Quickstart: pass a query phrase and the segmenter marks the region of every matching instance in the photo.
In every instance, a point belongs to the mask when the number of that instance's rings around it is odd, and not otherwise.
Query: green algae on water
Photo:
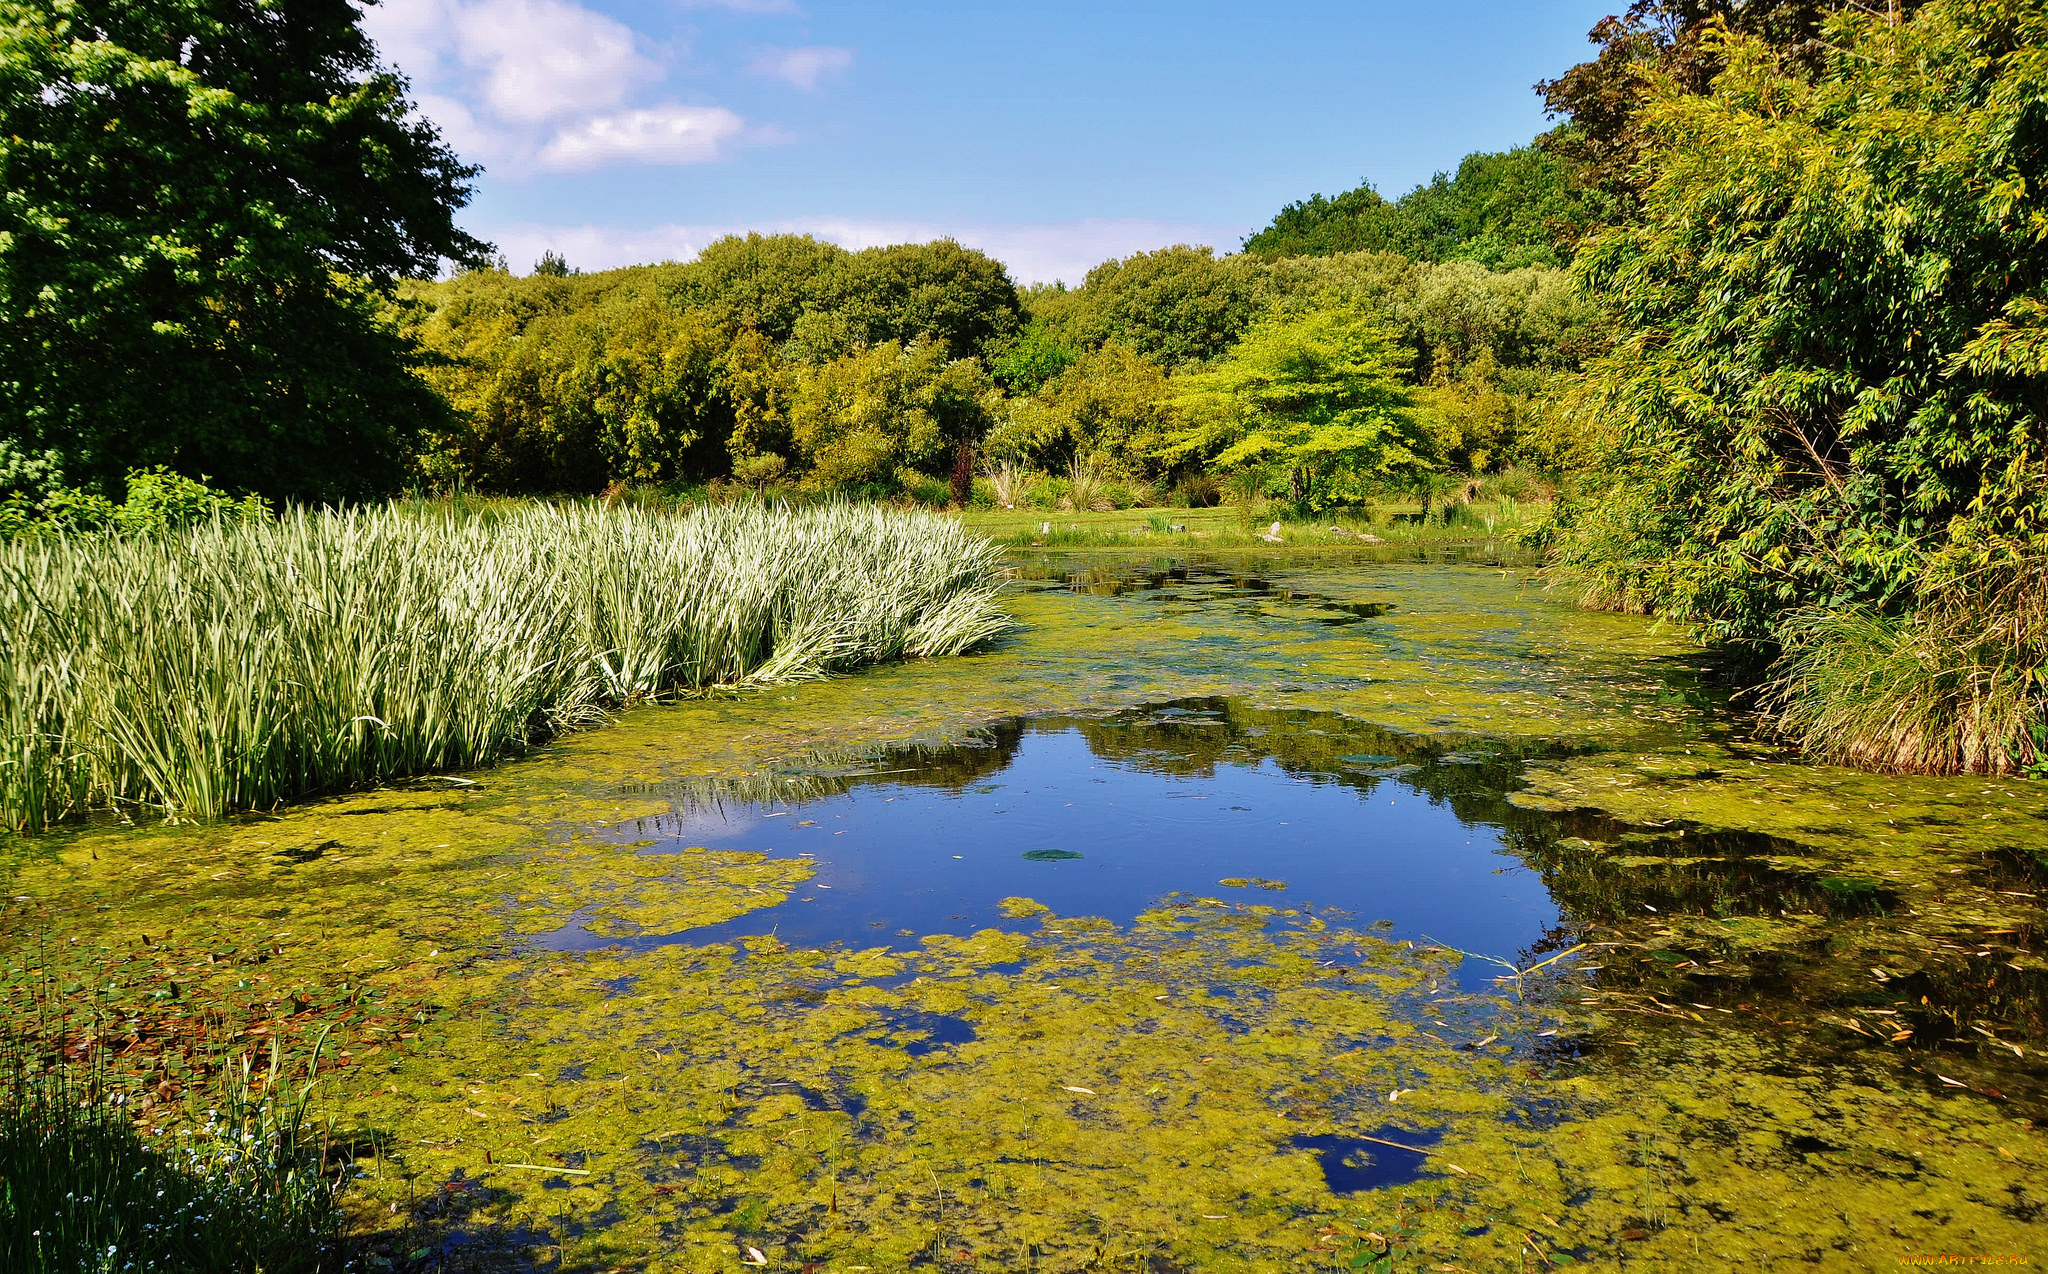
[[[1741,737],[1694,650],[1637,619],[1576,613],[1527,590],[1514,569],[1265,558],[1131,588],[1048,577],[1012,599],[1026,628],[983,655],[639,711],[458,788],[373,792],[209,828],[93,831],[11,846],[9,979],[54,981],[113,1042],[144,1121],[171,1129],[205,1068],[280,1040],[288,1057],[330,1031],[317,1099],[364,1174],[353,1192],[362,1231],[399,1262],[424,1246],[445,1266],[558,1262],[564,1269],[729,1269],[757,1249],[774,1269],[1351,1269],[1397,1251],[1404,1268],[1636,1263],[1651,1268],[1887,1268],[1910,1255],[2027,1253],[2041,1217],[2039,902],[2042,802],[2024,782],[1885,781],[1797,764]],[[816,880],[813,861],[791,853],[657,852],[621,831],[685,801],[805,799],[1019,713],[1071,712],[1095,755],[1193,777],[1254,756],[1299,775],[1402,782],[1494,826],[1572,916],[1580,952],[1526,979],[1525,996],[1459,990],[1460,958],[1271,895],[1171,899],[1123,924],[1004,898],[1006,928],[918,935],[864,948],[804,949],[773,936],[690,944],[690,931],[782,904]],[[1359,1195],[1334,1193],[1305,1137],[1398,1153],[1413,1178]],[[537,941],[573,922],[607,945],[566,953]],[[944,782],[980,781],[968,748]],[[1283,881],[1233,876],[1221,888],[1272,888]]]

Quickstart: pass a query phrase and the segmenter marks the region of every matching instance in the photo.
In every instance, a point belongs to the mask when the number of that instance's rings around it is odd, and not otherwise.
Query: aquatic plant
[[[13,1040],[0,1094],[0,1267],[23,1274],[173,1270],[298,1274],[341,1269],[339,1183],[323,1175],[321,1149],[306,1119],[310,1084],[293,1093],[278,1083],[275,1051],[267,1084],[245,1057],[222,1076],[203,1124],[153,1145],[99,1081],[100,1072],[36,1067]]]
[[[147,540],[16,543],[0,547],[0,821],[36,829],[80,808],[140,804],[183,817],[206,817],[388,778],[479,765],[559,731],[597,721],[608,706],[712,685],[807,678],[896,658],[960,653],[1004,630],[998,550],[943,517],[840,505],[780,513],[738,504],[671,518],[622,508],[519,509],[486,519],[426,518],[395,510],[291,514],[272,524],[213,522],[182,534]]]
[[[1866,606],[1799,611],[1779,628],[1785,652],[1773,669],[1763,698],[1778,727],[1817,759],[1898,772],[1981,773],[2028,769],[2041,761],[2043,726],[2048,723],[2048,561],[2034,559],[2016,567],[1985,569],[1938,589],[1912,614],[1891,617]]]

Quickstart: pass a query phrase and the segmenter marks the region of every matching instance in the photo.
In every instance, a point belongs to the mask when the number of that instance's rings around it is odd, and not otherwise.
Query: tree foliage
[[[1397,481],[1429,467],[1428,440],[1408,409],[1410,396],[1401,382],[1401,359],[1393,335],[1356,310],[1323,305],[1300,315],[1277,315],[1259,323],[1219,364],[1184,379],[1177,401],[1189,420],[1168,445],[1171,454],[1200,457],[1214,469],[1281,467],[1297,502],[1312,508],[1361,497],[1389,481]]]
[[[1160,453],[1175,423],[1171,404],[1175,391],[1164,367],[1117,341],[1082,354],[1029,395],[1012,399],[1006,406],[1003,419],[987,439],[986,449],[991,456],[1057,472],[1068,469],[1075,461],[1088,461],[1116,477],[1153,477],[1161,472]]]
[[[1818,72],[1754,35],[1714,33],[1704,51],[1725,67],[1704,96],[1665,76],[1642,113],[1647,181],[1640,222],[1601,234],[1579,256],[1584,279],[1614,307],[1622,327],[1616,350],[1595,366],[1589,411],[1612,430],[1607,482],[1578,511],[1565,544],[1567,560],[1592,575],[1607,598],[1702,622],[1727,638],[1768,640],[1790,612],[1861,604],[1896,613],[1962,581],[2022,566],[2048,548],[2048,209],[2038,179],[2048,165],[2048,8],[2039,0],[1931,0],[1908,22],[1848,11],[1830,20]]]
[[[399,479],[413,436],[445,410],[410,371],[410,350],[390,324],[388,293],[396,276],[434,272],[442,259],[476,260],[485,248],[452,223],[473,175],[404,101],[401,81],[381,70],[349,0],[8,0],[0,5],[0,164],[9,197],[0,206],[0,433],[21,455],[57,455],[67,480],[111,494],[131,467],[161,464],[273,496],[325,500],[384,492]]]
[[[1577,180],[1615,196],[1625,205],[1632,204],[1642,179],[1639,167],[1646,139],[1640,115],[1655,91],[1706,93],[1724,65],[1719,35],[1730,32],[1753,38],[1780,52],[1787,71],[1811,75],[1823,66],[1826,47],[1820,35],[1827,16],[1842,5],[1825,0],[1633,0],[1626,12],[1601,19],[1587,37],[1599,50],[1596,56],[1537,86],[1552,117],[1567,121],[1540,140],[1544,149],[1568,162]],[[1874,0],[1863,7],[1895,18],[1909,15],[1922,0]]]
[[[988,427],[984,399],[992,388],[974,360],[948,358],[945,346],[935,343],[904,345],[889,341],[851,353],[797,377],[788,412],[797,459],[822,482],[832,485],[888,482],[904,467],[928,473],[942,469],[963,446],[970,446]]]
[[[1081,288],[1039,297],[1039,309],[1070,342],[1089,349],[1113,340],[1171,369],[1203,363],[1222,355],[1258,314],[1251,269],[1239,258],[1218,259],[1211,248],[1178,245],[1100,264],[1088,273]]]
[[[1533,145],[1502,152],[1466,155],[1455,175],[1442,173],[1395,201],[1387,201],[1368,183],[1329,199],[1319,194],[1284,207],[1269,226],[1245,240],[1245,252],[1265,257],[1322,256],[1359,251],[1392,252],[1423,261],[1471,260],[1499,270],[1535,264],[1563,265],[1576,238],[1603,214],[1607,201],[1597,193],[1575,185],[1564,162]]]
[[[538,275],[522,281],[489,269],[427,290],[442,303],[426,308],[412,334],[440,356],[425,374],[455,411],[448,426],[430,432],[419,463],[420,476],[433,485],[460,484],[509,493],[596,492],[615,482],[657,482],[691,474],[717,461],[732,427],[718,395],[724,336],[705,317],[664,304],[643,271],[582,276]]]
[[[1022,305],[1003,264],[949,239],[849,251],[807,236],[750,234],[716,240],[691,263],[666,270],[669,301],[679,308],[697,309],[725,328],[754,328],[801,362],[824,363],[862,347],[887,342],[943,342],[955,357],[978,357],[1013,337],[1022,324]]]

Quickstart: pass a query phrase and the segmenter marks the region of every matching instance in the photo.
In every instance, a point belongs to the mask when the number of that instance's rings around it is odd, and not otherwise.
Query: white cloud
[[[617,104],[635,89],[662,78],[661,66],[640,52],[633,30],[614,20],[563,0],[480,0],[456,6],[457,56],[482,79],[479,87],[483,101],[498,118],[518,123],[538,122]]]
[[[752,224],[621,227],[596,225],[552,226],[529,223],[474,228],[482,237],[495,240],[516,269],[522,270],[548,250],[559,252],[574,266],[588,270],[693,258],[705,245],[728,233],[806,233],[851,249],[952,237],[1005,263],[1020,285],[1061,280],[1077,286],[1090,268],[1102,261],[1180,243],[1208,244],[1220,252],[1232,250],[1251,227],[1129,219],[1093,219],[1065,222],[1011,222],[947,223],[816,217]]]
[[[767,51],[752,63],[749,69],[756,74],[781,80],[802,91],[810,92],[816,89],[822,76],[828,73],[847,69],[853,63],[853,52],[849,49],[824,45]]]
[[[482,163],[493,172],[516,174],[537,169],[584,170],[613,163],[684,164],[711,161],[742,134],[753,140],[774,140],[773,130],[750,130],[736,114],[719,107],[645,103],[642,93],[665,79],[667,70],[630,26],[568,0],[385,0],[366,9],[364,24],[386,60],[415,82],[415,103],[463,158]]]
[[[584,119],[564,128],[539,153],[538,160],[543,167],[565,170],[583,170],[616,163],[693,164],[717,160],[724,146],[745,131],[744,120],[725,108],[667,105]]]

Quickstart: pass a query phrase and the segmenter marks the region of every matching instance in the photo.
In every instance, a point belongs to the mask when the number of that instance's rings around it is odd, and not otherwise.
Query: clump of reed
[[[1915,611],[1894,617],[1865,606],[1805,609],[1777,630],[1783,649],[1762,691],[1761,702],[1773,725],[1815,759],[1891,772],[1945,774],[2040,770],[2048,759],[2048,561],[1979,569],[1926,592]]]
[[[344,1268],[338,1198],[344,1178],[324,1172],[322,1139],[306,1117],[310,1084],[293,1091],[280,1082],[275,1051],[267,1081],[246,1058],[228,1069],[196,1127],[150,1138],[129,1118],[97,1066],[38,1066],[17,1046],[0,1074],[0,1268],[20,1274],[55,1274],[198,1270],[237,1274],[315,1274]]]
[[[997,602],[1001,550],[939,515],[840,505],[781,512],[733,504],[671,516],[625,508],[533,506],[471,518],[388,509],[288,514],[271,523],[215,522],[161,537],[0,544],[0,819],[13,828],[40,828],[77,809],[139,805],[194,819],[402,776],[481,765],[559,731],[598,721],[609,706],[713,685],[809,678],[895,658],[955,654],[987,641],[1010,623]]]

